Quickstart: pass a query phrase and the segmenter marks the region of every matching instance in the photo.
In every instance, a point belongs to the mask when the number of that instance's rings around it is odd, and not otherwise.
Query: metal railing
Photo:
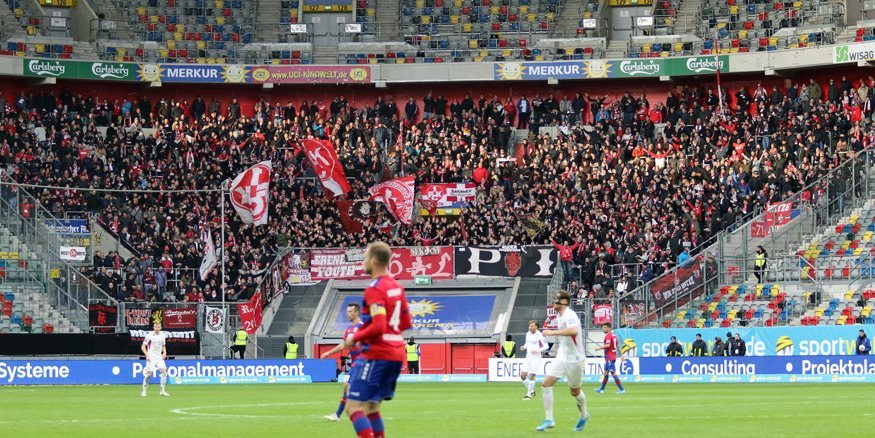
[[[748,222],[737,227],[733,230],[718,233],[716,245],[709,246],[704,252],[717,254],[717,263],[734,265],[740,267],[745,264],[748,256],[758,244],[779,255],[783,252],[792,251],[807,239],[811,239],[824,225],[837,223],[841,216],[871,198],[872,192],[870,172],[873,161],[871,157],[875,150],[867,149],[855,155],[786,200],[793,203],[791,209],[799,212],[798,216],[786,224],[775,228],[764,237],[759,231],[752,238],[752,227],[765,227],[767,212],[760,214]],[[678,266],[665,274],[633,290],[628,296],[646,302],[648,311],[643,317],[624,325],[636,327],[660,321],[669,314],[706,291],[695,289],[676,297],[670,302],[657,305],[653,299],[653,289],[662,290],[665,284],[674,284],[681,280]],[[709,274],[706,268],[702,284],[716,287],[721,278],[717,275]],[[718,267],[717,272],[723,271]]]

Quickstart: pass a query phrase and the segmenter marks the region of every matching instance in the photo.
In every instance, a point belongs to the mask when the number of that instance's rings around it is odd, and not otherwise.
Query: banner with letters
[[[412,321],[412,331],[444,332],[475,331],[488,330],[496,299],[496,295],[454,295],[440,296],[433,296],[407,296],[408,306]],[[356,302],[361,303],[362,296],[346,296],[336,316],[332,330],[338,332],[344,332],[350,325],[346,315],[346,309],[349,304]]]
[[[93,333],[115,333],[116,329],[118,314],[118,310],[116,306],[110,306],[99,303],[89,304],[89,315],[90,327]]]
[[[526,360],[525,358],[489,358],[488,381],[515,382],[520,382],[520,372]],[[604,366],[605,362],[602,358],[594,357],[587,357],[584,363],[583,375],[601,376],[604,372]],[[622,364],[618,363],[616,365],[617,372],[622,375],[635,375],[639,374],[639,360],[644,360],[637,358],[627,358]],[[545,376],[547,366],[556,359],[545,357],[541,359],[535,374],[540,377]]]
[[[309,250],[302,250],[289,253],[284,256],[281,264],[275,269],[280,269],[283,287],[292,286],[305,286],[317,283],[311,279],[311,262]]]
[[[702,269],[700,265],[702,259],[700,256],[692,259],[683,266],[677,269],[674,275],[665,275],[653,282],[651,289],[657,308],[663,307],[667,303],[674,301],[679,297],[683,297],[692,290],[694,298],[703,293],[703,276]]]
[[[554,246],[529,246],[508,245],[500,247],[455,247],[455,272],[456,276],[469,274],[486,276],[525,277],[551,277],[558,261],[558,253]]]
[[[197,320],[195,307],[183,308],[157,305],[151,308],[145,305],[125,305],[124,312],[125,324],[128,329],[131,339],[130,348],[132,352],[140,352],[140,347],[147,333],[153,330],[153,323],[157,321],[163,324],[162,332],[167,332],[167,349],[168,355],[195,355],[200,354],[199,345],[200,341],[196,325]]]
[[[544,62],[507,62],[494,64],[494,81],[510,80],[584,79],[599,78],[622,78],[703,75],[716,74],[718,69],[722,73],[729,73],[730,56],[692,56],[693,57],[647,58],[620,60],[562,61]]]
[[[27,59],[24,63],[24,76],[35,77],[47,77],[71,79],[78,79],[97,80],[101,79],[112,80],[127,80],[132,81],[136,80],[136,64],[116,62],[99,62],[46,59]]]
[[[309,377],[314,382],[328,382],[336,378],[336,370],[334,361],[324,361],[316,359],[299,359],[293,360],[284,359],[280,360],[167,360],[168,383],[175,384],[210,383],[289,383],[301,381],[304,376]],[[142,384],[145,361],[119,360],[10,360],[0,362],[0,385],[69,385]],[[160,378],[156,372],[151,381],[157,383]]]
[[[629,347],[631,352],[626,354],[635,357],[663,357],[671,336],[676,336],[683,347],[685,355],[689,355],[696,334],[701,333],[711,352],[716,337],[720,336],[725,343],[728,330],[734,337],[737,332],[746,343],[747,356],[803,356],[850,355],[855,353],[855,342],[861,329],[870,335],[875,333],[875,325],[837,325],[835,326],[814,326],[711,328],[653,329],[618,329],[613,332],[620,338],[624,348]]]
[[[403,247],[392,249],[392,258],[389,268],[389,273],[397,280],[413,280],[415,276],[430,276],[435,279],[453,279],[453,259],[454,255],[452,247]],[[332,279],[354,280],[371,278],[364,271],[362,264],[364,257],[364,249],[351,249],[347,250],[311,250],[310,281],[318,281]]]
[[[326,66],[304,65],[280,65],[278,66],[251,66],[251,75],[246,82],[259,83],[371,83],[371,71],[369,66]]]
[[[476,195],[476,184],[472,183],[452,183],[450,184],[422,184],[418,189],[424,199],[435,202],[436,208],[451,208],[458,205],[462,202],[473,202]]]
[[[54,220],[56,219],[41,219],[44,225],[52,232],[62,234],[91,234],[90,224],[88,220],[70,219]]]

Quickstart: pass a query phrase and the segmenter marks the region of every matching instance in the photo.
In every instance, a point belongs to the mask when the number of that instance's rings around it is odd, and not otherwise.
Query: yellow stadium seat
[[[528,14],[527,17],[527,21],[532,22],[534,22],[536,19],[536,14]]]
[[[537,55],[535,58],[536,61],[543,61],[544,59],[542,55]]]
[[[27,34],[32,36],[35,35],[36,35],[36,26],[27,26]]]
[[[858,255],[862,254],[863,250],[863,248],[858,248],[854,250],[853,255]]]
[[[204,58],[197,58],[196,60],[197,64],[204,64],[206,63],[206,59]]]
[[[801,9],[802,3],[801,1],[795,1],[797,2],[793,2],[793,8],[794,10],[798,10]]]
[[[854,290],[848,290],[844,295],[845,299],[850,300],[852,299],[855,292]]]
[[[489,56],[489,51],[484,49],[480,51],[479,56],[484,58]]]
[[[431,16],[421,16],[421,24],[427,25],[430,24],[431,18]]]
[[[159,52],[159,56],[163,58],[165,58],[169,57],[169,50],[167,49],[160,49]]]
[[[17,252],[8,252],[8,258],[14,260],[19,258],[19,253]]]
[[[673,18],[669,17],[667,19],[666,17],[664,21],[665,25],[669,26],[671,25],[673,20],[671,19]]]
[[[174,40],[169,40],[168,39],[167,44],[168,49],[172,49],[171,50],[176,48],[176,41]]]
[[[708,306],[708,310],[712,312],[715,310],[716,310],[717,306],[718,303],[713,303],[713,302]]]
[[[396,58],[396,63],[399,64],[404,64],[405,62],[404,58]]]
[[[865,316],[869,316],[871,313],[872,307],[870,306],[865,306],[861,312],[861,315]]]
[[[369,61],[370,64],[376,64],[378,63],[378,59],[374,58],[370,58]]]
[[[675,43],[673,46],[673,50],[676,52],[682,52],[683,50],[683,43]]]
[[[525,15],[528,14],[528,5],[521,5],[520,8],[520,13],[521,15]]]
[[[226,64],[226,59],[224,58],[217,58],[216,61],[217,64]]]
[[[746,39],[748,34],[748,33],[747,29],[741,29],[738,34],[740,39]]]
[[[184,33],[186,28],[187,27],[183,24],[178,24],[176,27],[177,32],[181,32]],[[219,24],[221,24],[220,22]]]
[[[718,23],[717,26],[718,31],[719,29],[727,27],[727,23]]]
[[[149,17],[149,21],[153,23],[158,23],[159,21],[159,16],[155,15],[150,15]]]
[[[459,23],[460,18],[458,15],[454,15],[450,17],[450,21],[452,24],[456,24]]]
[[[825,308],[818,308],[817,310],[816,308],[815,314],[816,316],[821,317],[823,316]]]
[[[37,53],[43,53],[44,51],[44,45],[42,44],[35,44],[35,49]]]
[[[731,6],[730,9],[730,14],[735,15],[739,14],[738,13],[739,8],[736,4],[736,6]]]
[[[778,38],[776,37],[770,37],[769,40],[769,45],[776,46],[778,43]]]
[[[478,41],[474,39],[470,39],[472,40],[469,40],[469,48],[474,49],[478,47]]]
[[[146,7],[139,6],[141,7],[137,7],[137,15],[143,16],[141,15],[146,15]]]
[[[462,7],[462,0],[454,0],[454,6],[459,8]]]
[[[499,15],[500,11],[500,10],[499,6],[492,6],[490,11],[492,15]]]
[[[573,55],[574,53],[574,49],[572,48],[565,48],[565,54],[568,55]]]
[[[271,59],[271,64],[274,65],[278,65],[280,64],[280,60],[278,59],[273,59],[272,61]]]
[[[117,55],[122,56],[126,56],[126,49],[122,47],[120,47],[116,49],[116,51]]]
[[[511,56],[512,55],[512,51],[507,49],[502,51],[502,56],[507,57]]]
[[[197,41],[197,49],[200,50],[205,50],[205,42],[203,41]]]
[[[547,21],[553,21],[554,19],[554,14],[552,12],[548,12],[546,15]]]
[[[216,9],[223,9],[224,7],[224,1],[220,0],[216,0],[218,1],[215,1],[215,5]]]
[[[722,49],[718,52],[721,54],[726,54],[730,53],[730,49]]]
[[[416,8],[424,8],[424,0],[416,0],[415,5]]]
[[[24,15],[24,11],[21,9],[14,9],[14,13],[16,17],[16,18],[20,18]]]
[[[851,224],[856,224],[856,223],[859,218],[860,217],[855,215],[850,217],[849,222]],[[807,36],[805,35],[802,36],[807,40]]]
[[[216,64],[217,62],[217,60],[213,58],[207,58],[207,64]]]
[[[796,49],[799,48],[799,45],[797,44],[793,44],[788,48],[792,49]]]
[[[584,12],[583,17],[584,18],[591,18],[592,16],[592,12]]]
[[[660,57],[666,58],[670,56],[670,52],[666,51],[662,51],[661,53],[660,51]]]
[[[225,18],[226,17],[220,16],[218,17],[216,17],[216,24],[220,25],[224,25],[226,21]],[[295,14],[299,13],[298,12],[297,10],[293,10],[295,11]]]
[[[370,17],[374,17],[375,15],[375,9],[371,8],[367,9],[367,16]]]
[[[739,53],[739,48],[731,48],[730,51],[730,53]]]
[[[117,56],[114,58],[115,60],[120,62],[125,61],[125,57],[123,56]]]
[[[650,52],[652,47],[651,44],[642,44],[642,52]]]
[[[298,17],[299,12],[297,9],[294,9],[290,10],[290,17],[295,18],[293,17]],[[224,21],[224,17],[216,17],[222,19],[222,21]],[[219,24],[225,24],[223,23],[216,23]]]
[[[474,60],[474,62],[478,62],[478,63],[483,61],[483,58],[481,57],[475,57]]]
[[[703,328],[704,326],[704,320],[701,319],[696,322],[696,327],[699,328]]]

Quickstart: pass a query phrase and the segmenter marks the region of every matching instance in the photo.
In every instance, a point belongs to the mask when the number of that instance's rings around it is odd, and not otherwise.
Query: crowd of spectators
[[[220,202],[225,199],[227,299],[245,299],[280,247],[360,247],[377,238],[395,245],[451,245],[554,244],[561,249],[571,247],[571,273],[579,283],[578,293],[601,297],[632,290],[638,282],[655,278],[703,242],[753,216],[769,203],[784,200],[848,158],[847,152],[869,147],[875,134],[870,128],[875,77],[853,84],[845,79],[822,86],[815,81],[768,93],[764,89],[723,91],[724,112],[713,89],[687,87],[652,104],[653,96],[592,97],[582,92],[574,96],[465,98],[448,100],[442,96],[413,97],[400,108],[390,99],[356,107],[339,95],[331,102],[271,103],[264,98],[251,108],[242,108],[235,98],[226,107],[213,97],[208,105],[199,95],[191,104],[166,99],[113,102],[94,96],[22,94],[8,102],[0,96],[5,115],[0,131],[0,151],[15,182],[58,187],[58,189],[30,189],[49,212],[84,211],[94,213],[135,255],[126,261],[117,254],[95,255],[94,266],[84,272],[120,299],[175,299],[184,301],[220,299],[221,280],[216,269],[205,282],[196,275],[203,253],[202,231],[209,227],[217,240],[220,233]],[[476,182],[477,198],[459,217],[415,215],[412,226],[396,226],[385,211],[365,225],[363,234],[345,234],[336,206],[324,193],[297,140],[309,137],[331,139],[353,189],[347,199],[366,199],[368,186],[403,175],[415,175],[417,183]],[[227,199],[220,195],[220,186],[253,163],[273,160],[269,225],[256,227],[242,224]],[[642,265],[641,278],[614,278],[611,265]],[[544,226],[531,235],[517,218],[521,214],[533,214]],[[512,141],[514,127],[529,127],[529,137],[518,146]],[[539,134],[539,127],[551,127],[555,135]],[[156,135],[144,135],[144,128],[157,128]],[[109,126],[104,135],[96,127]]]

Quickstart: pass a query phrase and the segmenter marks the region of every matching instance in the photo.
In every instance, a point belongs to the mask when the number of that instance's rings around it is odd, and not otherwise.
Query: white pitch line
[[[252,404],[236,405],[226,405],[206,406],[179,408],[170,410],[170,413],[185,415],[211,417],[223,417],[246,418],[286,418],[291,417],[288,415],[252,415],[230,414],[209,413],[195,412],[189,412],[190,410],[213,409],[229,408],[252,407],[292,406],[295,405],[322,404],[326,402],[295,402],[291,403]]]

